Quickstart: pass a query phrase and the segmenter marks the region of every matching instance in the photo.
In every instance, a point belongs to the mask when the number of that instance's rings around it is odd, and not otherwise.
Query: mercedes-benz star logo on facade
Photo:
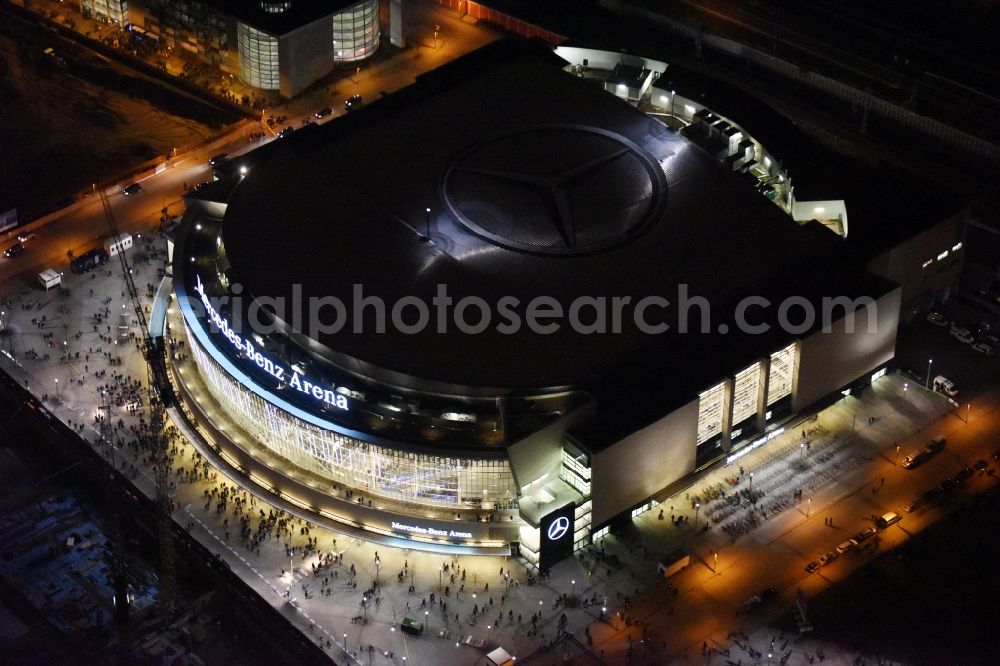
[[[444,197],[453,215],[470,231],[507,248],[544,254],[576,254],[606,249],[631,237],[643,227],[660,208],[667,185],[661,167],[644,149],[625,137],[603,129],[571,125],[546,125],[504,134],[470,148],[455,160],[444,177]]]
[[[548,538],[553,541],[558,540],[564,536],[568,532],[570,524],[569,518],[565,516],[560,516],[551,523],[547,531]]]

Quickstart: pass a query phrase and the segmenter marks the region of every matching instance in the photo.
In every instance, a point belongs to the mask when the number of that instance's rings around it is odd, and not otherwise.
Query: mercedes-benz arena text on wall
[[[893,356],[899,308],[899,287],[864,270],[837,235],[817,223],[798,223],[774,203],[729,173],[703,148],[594,83],[565,71],[568,64],[541,46],[504,40],[425,75],[416,84],[328,124],[308,127],[224,165],[230,175],[186,197],[187,209],[173,249],[174,282],[182,323],[172,327],[173,342],[188,341],[190,361],[174,361],[174,375],[191,417],[215,441],[234,477],[276,495],[318,519],[413,547],[498,552],[515,543],[527,561],[545,567],[591,539],[592,534],[696,470],[773,434],[776,422],[880,370]],[[838,312],[824,331],[820,320],[788,331],[776,306],[790,298],[810,308],[833,296],[874,302],[874,319]],[[741,325],[739,306],[753,297],[753,331]],[[307,304],[325,304],[320,324],[316,327]],[[421,323],[421,302],[432,315]]]

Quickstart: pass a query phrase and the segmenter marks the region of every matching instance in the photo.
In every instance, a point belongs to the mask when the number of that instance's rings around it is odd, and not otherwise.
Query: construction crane
[[[150,431],[154,438],[152,454],[155,480],[156,502],[158,510],[158,536],[160,556],[160,595],[166,609],[172,611],[176,592],[175,558],[172,507],[169,491],[169,477],[170,465],[169,444],[165,431],[165,409],[173,399],[166,368],[165,350],[162,336],[151,336],[143,304],[140,300],[126,253],[120,250],[117,254],[128,294],[140,331],[141,350],[147,367],[147,394],[150,419]],[[107,195],[102,188],[99,195],[113,243],[120,238],[120,232]]]

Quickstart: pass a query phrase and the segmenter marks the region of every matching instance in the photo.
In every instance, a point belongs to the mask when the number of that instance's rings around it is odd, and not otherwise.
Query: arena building
[[[529,563],[546,568],[700,470],[765,444],[804,411],[880,376],[894,355],[901,287],[866,267],[869,258],[848,243],[846,203],[832,198],[822,206],[796,200],[776,157],[732,121],[707,118],[702,105],[656,85],[665,63],[505,39],[422,76],[415,84],[327,124],[308,126],[223,165],[216,182],[186,196],[187,211],[171,245],[175,304],[169,329],[175,390],[213,459],[237,479],[316,519],[368,538],[418,548],[467,552],[519,552]],[[326,303],[322,331],[294,303]]]

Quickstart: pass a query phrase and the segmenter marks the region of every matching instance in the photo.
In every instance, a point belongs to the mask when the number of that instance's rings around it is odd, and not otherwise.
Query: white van
[[[958,390],[954,383],[942,375],[938,375],[934,379],[933,385],[934,389],[950,397],[954,397],[958,395]]]
[[[881,528],[886,528],[898,522],[902,519],[901,515],[895,512],[888,512],[876,518],[876,524]]]

